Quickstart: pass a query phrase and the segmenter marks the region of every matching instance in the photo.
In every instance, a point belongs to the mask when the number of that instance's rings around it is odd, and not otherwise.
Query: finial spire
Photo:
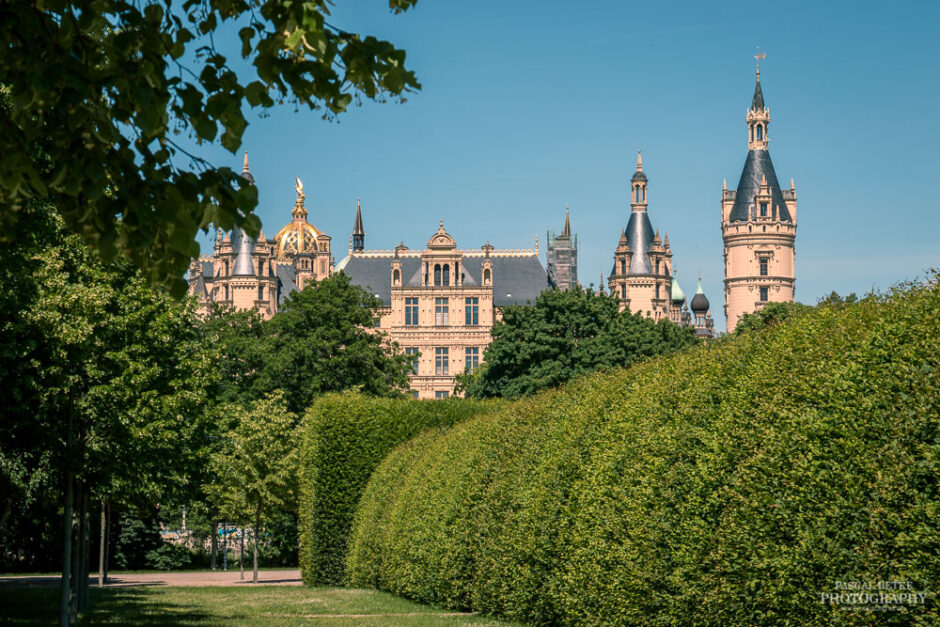
[[[766,58],[766,53],[759,53],[759,47],[756,47],[757,53],[753,56],[756,60],[756,78],[758,83],[760,80],[760,60]]]
[[[295,220],[306,220],[307,212],[304,204],[305,196],[303,191],[304,187],[302,182],[299,177],[295,177],[296,183],[295,188],[297,195],[295,206],[291,213]]]
[[[638,173],[643,171],[641,150],[638,149],[637,164],[637,169]]]
[[[566,202],[566,213],[564,227],[561,235],[564,237],[570,237],[571,233],[569,213],[569,207]]]
[[[248,156],[247,149],[244,153],[243,169],[243,173],[250,173]]]
[[[353,252],[361,252],[364,248],[364,241],[365,233],[361,213],[361,199],[357,195],[357,207],[352,236],[352,248]]]

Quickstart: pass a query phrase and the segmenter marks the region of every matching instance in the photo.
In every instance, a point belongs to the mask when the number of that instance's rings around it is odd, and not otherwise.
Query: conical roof
[[[357,198],[357,210],[354,224],[353,235],[359,235],[364,236],[365,234],[361,213],[361,207],[360,200],[361,199]]]
[[[756,82],[754,94],[752,100],[751,109],[757,111],[761,111],[765,109],[765,106],[763,98],[761,85],[758,74],[758,78]]]
[[[569,213],[569,208],[566,203],[566,210],[565,221],[562,233],[561,232],[561,237],[570,238],[571,234],[570,222]]]
[[[232,234],[232,245],[236,255],[233,268],[232,275],[237,276],[250,276],[254,275],[254,265],[252,261],[252,255],[255,245],[255,241],[243,229],[235,228]]]
[[[735,195],[735,202],[729,217],[729,221],[747,221],[761,185],[761,181],[765,178],[771,194],[773,207],[781,221],[790,221],[791,217],[783,198],[771,158],[768,149],[751,149],[748,153]]]

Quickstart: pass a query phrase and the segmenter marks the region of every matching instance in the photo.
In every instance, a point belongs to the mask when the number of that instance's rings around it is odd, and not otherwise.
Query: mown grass
[[[200,588],[135,586],[124,588],[91,589],[91,609],[81,616],[81,624],[188,625],[296,625],[303,624],[358,625],[508,625],[493,619],[475,615],[450,612],[418,604],[379,591],[341,588],[315,588],[276,586],[260,586],[248,588],[220,587],[204,587]],[[53,624],[57,617],[58,588],[52,587],[31,587],[7,585],[0,587],[0,624],[43,625]]]

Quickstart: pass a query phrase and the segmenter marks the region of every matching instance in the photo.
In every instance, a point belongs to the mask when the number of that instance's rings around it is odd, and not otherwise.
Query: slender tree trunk
[[[106,506],[105,544],[104,559],[104,583],[107,584],[109,571],[110,549],[111,512],[111,507],[109,503]]]
[[[98,567],[98,588],[103,587],[105,582],[105,567],[106,537],[107,533],[106,526],[106,503],[104,498],[101,499],[100,522],[100,535],[99,544]]]
[[[89,502],[90,504],[90,496],[88,488],[83,491],[83,496],[81,506],[81,523],[80,525],[82,541],[80,547],[81,552],[80,561],[81,565],[80,576],[78,581],[79,601],[79,612],[83,612],[89,607],[89,585],[90,563],[90,548],[91,524]]]
[[[60,588],[60,606],[59,621],[60,627],[67,627],[69,623],[69,609],[70,603],[72,546],[73,526],[73,479],[68,460],[66,464],[65,487],[65,508],[63,530],[63,567]],[[71,418],[69,424],[69,445],[71,442]]]
[[[210,566],[213,571],[217,569],[218,536],[218,522],[213,522],[211,536],[211,559]]]
[[[239,552],[240,572],[240,579],[244,580],[245,569],[244,568],[244,554],[245,544],[244,539],[246,529],[243,525],[240,529],[240,548]]]
[[[258,583],[258,533],[260,526],[260,521],[261,509],[259,504],[256,510],[255,525],[253,531],[253,583]]]
[[[69,616],[70,624],[77,623],[78,607],[78,582],[81,575],[80,570],[80,550],[81,540],[80,519],[77,534],[72,543],[71,570],[71,584],[69,604]],[[76,481],[74,501],[77,502],[80,516],[80,504],[82,500],[83,485],[80,479]]]

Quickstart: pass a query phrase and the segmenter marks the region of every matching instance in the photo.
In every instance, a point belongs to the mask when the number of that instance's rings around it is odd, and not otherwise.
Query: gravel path
[[[186,572],[146,573],[135,574],[113,573],[108,577],[107,587],[146,586],[178,586],[182,587],[233,586],[252,586],[252,572],[246,569],[244,581],[240,579],[240,570],[223,571],[222,570],[204,572],[196,571]],[[301,576],[298,569],[292,570],[260,570],[258,585],[302,585]],[[15,585],[58,585],[60,577],[56,575],[42,575],[38,576],[24,576],[0,577],[0,586]],[[97,586],[97,575],[92,575],[91,586]]]

